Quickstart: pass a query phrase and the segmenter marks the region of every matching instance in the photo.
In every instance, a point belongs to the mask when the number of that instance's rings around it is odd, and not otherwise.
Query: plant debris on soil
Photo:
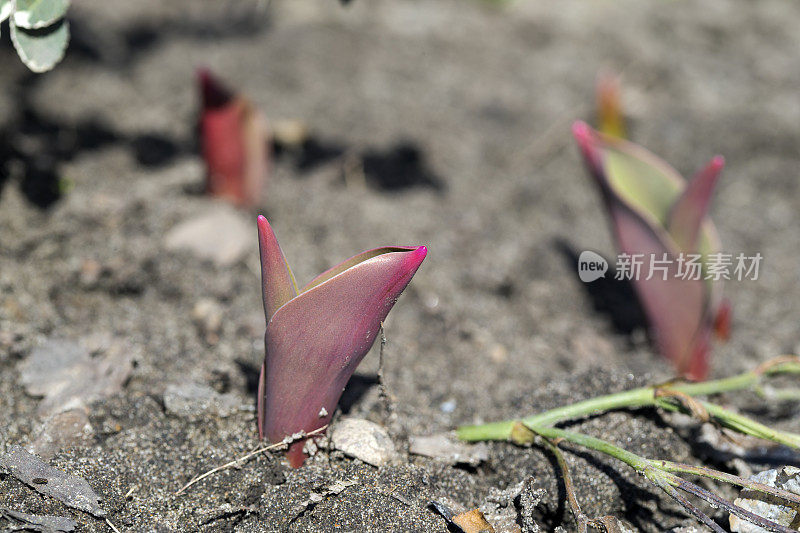
[[[732,339],[712,352],[711,377],[731,375],[798,348],[800,215],[799,5],[781,0],[721,0],[699,3],[642,2],[409,0],[228,2],[85,0],[70,7],[71,40],[64,61],[44,76],[27,72],[2,31],[0,118],[0,526],[46,530],[119,531],[446,531],[449,523],[429,502],[441,502],[456,513],[477,509],[500,532],[501,524],[527,531],[575,530],[555,463],[544,449],[489,442],[476,459],[446,442],[419,440],[448,433],[458,425],[514,418],[601,394],[671,379],[671,367],[651,348],[629,285],[609,279],[586,285],[578,280],[574,257],[587,248],[614,257],[604,213],[570,138],[573,119],[593,120],[595,78],[600,70],[619,72],[630,135],[687,174],[716,152],[728,160],[712,210],[726,253],[763,254],[760,279],[725,284],[733,305]],[[221,469],[176,495],[192,478],[258,449],[254,405],[264,334],[255,215],[267,214],[300,283],[361,250],[388,244],[425,243],[430,255],[387,319],[382,375],[390,407],[379,392],[377,347],[367,356],[345,391],[328,433],[345,417],[376,423],[391,439],[392,457],[375,467],[332,445],[321,446],[302,469],[289,469],[280,452],[259,454],[237,467]],[[198,107],[194,70],[205,65],[242,90],[270,119],[301,121],[309,130],[304,143],[279,151],[266,195],[255,211],[234,210],[200,194],[205,176],[195,137]],[[565,446],[577,497],[587,516],[615,515],[631,530],[655,532],[693,526],[693,520],[627,468],[607,457]],[[611,413],[578,421],[572,426],[645,456],[755,472],[768,468],[760,454],[717,453],[701,425],[645,409]],[[782,429],[800,430],[796,405],[735,393],[715,400]],[[723,525],[727,515],[708,510]]]

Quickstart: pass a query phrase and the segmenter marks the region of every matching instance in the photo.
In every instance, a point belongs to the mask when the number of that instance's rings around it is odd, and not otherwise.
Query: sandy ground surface
[[[798,348],[800,211],[797,174],[800,137],[800,6],[781,0],[542,2],[520,0],[504,7],[464,0],[355,0],[345,8],[332,1],[225,2],[82,0],[70,9],[73,37],[66,59],[51,74],[31,76],[17,60],[3,30],[0,108],[0,158],[5,159],[0,194],[0,453],[14,444],[31,445],[43,429],[42,401],[22,387],[22,369],[35,348],[49,339],[63,339],[134,363],[123,385],[90,405],[85,441],[55,453],[50,464],[88,479],[117,528],[134,531],[444,531],[447,523],[426,505],[434,498],[477,507],[492,490],[527,481],[547,492],[531,513],[543,531],[573,527],[550,458],[542,451],[493,442],[487,462],[465,469],[406,454],[408,436],[443,432],[462,424],[518,416],[602,393],[669,378],[671,369],[652,352],[628,294],[616,286],[590,290],[577,279],[572,256],[585,248],[614,253],[601,205],[572,144],[568,126],[575,118],[591,119],[597,71],[621,71],[632,136],[689,175],[717,152],[728,158],[713,210],[726,251],[763,254],[761,278],[726,286],[734,307],[733,339],[715,350],[711,374],[723,377]],[[197,104],[194,68],[206,65],[237,86],[273,119],[302,119],[313,137],[304,148],[280,155],[261,212],[269,218],[300,281],[364,249],[387,244],[426,244],[429,256],[386,322],[385,382],[395,399],[391,414],[377,396],[377,352],[366,357],[344,398],[346,413],[386,425],[403,459],[376,469],[336,453],[321,453],[293,472],[276,454],[212,476],[178,496],[173,493],[194,475],[244,454],[258,445],[252,408],[257,365],[264,349],[254,212],[235,213],[253,230],[244,258],[224,267],[166,247],[163,236],[183,220],[220,210],[218,203],[196,193],[204,178],[195,138]],[[570,456],[580,500],[589,513],[614,513],[638,531],[659,531],[693,523],[675,506],[615,461],[582,453]],[[696,441],[696,426],[672,431],[659,414],[647,410],[596,417],[577,426],[646,455],[690,462],[713,461]],[[106,523],[39,495],[9,475],[0,474],[0,507],[73,517],[82,531],[108,531]],[[225,417],[209,412],[187,417],[165,409],[166,387],[187,382],[209,385],[241,406]],[[788,429],[800,427],[792,408],[768,409],[754,395],[720,398]],[[211,302],[222,319],[216,338],[209,338],[193,321],[192,312],[201,301]],[[323,493],[338,480],[356,483],[309,506],[309,493]],[[59,199],[52,193],[55,176],[69,186]]]

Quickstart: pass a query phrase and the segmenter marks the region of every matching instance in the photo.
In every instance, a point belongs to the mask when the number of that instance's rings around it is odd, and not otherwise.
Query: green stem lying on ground
[[[678,477],[674,472],[688,473],[734,484],[751,490],[765,493],[782,499],[790,505],[795,504],[800,500],[798,495],[735,476],[704,467],[695,467],[672,462],[647,459],[596,437],[552,427],[524,424],[526,428],[544,438],[560,441],[565,441],[606,454],[627,464],[653,484],[667,493],[700,521],[718,533],[726,533],[714,521],[683,497],[676,489],[700,497],[716,508],[722,508],[740,518],[770,531],[781,533],[790,533],[794,530],[753,513],[695,484]],[[561,468],[566,469],[565,464],[560,464]]]
[[[795,448],[800,448],[800,435],[772,429],[749,418],[727,410],[716,404],[696,399],[696,397],[741,390],[763,391],[762,382],[765,376],[783,374],[800,374],[800,357],[785,356],[764,364],[755,370],[732,377],[700,383],[685,383],[644,387],[594,398],[521,419],[457,428],[458,438],[467,441],[496,440],[511,440],[519,444],[534,442],[535,435],[543,437],[551,448],[562,440],[600,452],[624,462],[670,496],[698,520],[716,532],[725,532],[720,526],[682,495],[679,490],[701,498],[716,508],[722,508],[742,519],[773,532],[786,533],[793,530],[750,512],[699,486],[683,479],[675,474],[696,475],[763,493],[779,499],[794,507],[800,504],[800,496],[784,490],[704,467],[644,458],[598,438],[554,427],[555,424],[611,410],[627,408],[658,407],[668,410],[687,413],[705,421],[712,420],[722,426],[744,434],[772,441]],[[585,531],[590,522],[581,510],[573,493],[570,503],[581,531]],[[566,463],[556,449],[556,454],[569,495],[571,483]]]
[[[564,421],[624,408],[661,407],[670,410],[688,412],[689,408],[671,398],[657,395],[658,390],[665,390],[692,398],[739,390],[754,390],[759,386],[766,375],[789,374],[800,373],[800,360],[781,358],[773,364],[767,364],[755,370],[727,378],[699,383],[679,383],[661,387],[649,386],[593,398],[516,420],[510,420],[480,425],[464,426],[457,429],[457,436],[464,441],[507,440],[511,437],[515,423],[520,422],[527,426],[536,427],[551,426]],[[700,402],[702,406],[714,420],[726,427],[742,433],[770,440],[800,449],[800,435],[773,430],[746,417],[732,412],[712,403]]]

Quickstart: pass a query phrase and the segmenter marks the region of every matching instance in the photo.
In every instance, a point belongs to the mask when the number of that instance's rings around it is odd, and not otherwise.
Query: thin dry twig
[[[291,436],[278,443],[275,443],[255,450],[239,458],[217,467],[195,477],[175,493],[175,495],[180,495],[193,485],[209,476],[226,469],[240,466],[249,459],[264,452],[284,447],[286,447],[296,441],[322,433],[327,429],[328,425],[326,425],[307,433],[303,432]]]
[[[693,397],[683,392],[667,388],[657,387],[654,391],[655,398],[668,398],[676,400],[686,408],[691,414],[695,418],[703,422],[709,422],[711,419],[707,409],[702,404],[702,403]]]
[[[707,515],[678,492],[674,487],[662,480],[655,479],[651,481],[679,504],[699,521],[711,529],[716,533],[727,533],[722,528]]]
[[[390,497],[407,506],[411,507],[413,504],[408,499],[401,495],[396,493],[395,491],[397,487],[393,487],[389,492],[384,494]]]
[[[758,375],[762,375],[768,372],[772,369],[783,364],[791,363],[800,364],[800,357],[793,355],[782,355],[764,362],[757,367],[753,372]]]
[[[793,508],[800,510],[800,495],[794,493],[778,487],[774,487],[769,485],[724,472],[701,466],[696,466],[684,463],[660,460],[651,461],[658,466],[661,470],[676,474],[690,474],[727,483],[731,485],[768,495],[783,501],[786,504]]]
[[[579,533],[586,533],[589,526],[598,530],[603,530],[607,533],[620,533],[621,530],[618,519],[609,515],[598,518],[589,518],[582,510],[576,496],[572,479],[569,469],[563,454],[557,445],[564,439],[556,439],[555,441],[542,437],[542,440],[555,458],[561,472],[566,494],[567,500],[573,515],[576,521]]]
[[[379,392],[379,397],[384,404],[388,414],[391,418],[394,412],[394,398],[387,389],[384,378],[384,352],[387,341],[382,322],[380,325],[380,337],[379,364],[377,373]]]
[[[119,529],[107,518],[105,518],[105,521],[114,533],[121,533]]]
[[[380,325],[380,339],[379,360],[379,364],[377,372],[378,383],[379,387],[379,394],[382,399],[385,399],[387,395],[385,388],[385,384],[383,378],[383,373],[384,351],[387,340],[383,326],[383,322]]]
[[[721,497],[714,493],[685,480],[679,478],[678,489],[701,498],[708,502],[713,508],[721,508],[734,515],[766,530],[777,533],[789,533],[796,532],[796,530],[782,525],[747,510]]]

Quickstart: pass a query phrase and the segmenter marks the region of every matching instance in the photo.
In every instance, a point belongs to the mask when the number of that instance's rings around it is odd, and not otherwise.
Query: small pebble
[[[89,351],[81,344],[62,339],[52,338],[33,350],[17,367],[20,373],[20,381],[29,395],[36,396],[44,396],[37,409],[39,415],[46,416],[73,409],[84,408],[93,401],[117,394],[121,391],[133,369],[133,358],[130,347],[123,341],[115,340],[102,353],[92,357]]]
[[[239,410],[241,402],[232,394],[219,394],[209,386],[192,382],[169,385],[165,391],[163,397],[165,407],[168,414],[191,419],[198,419],[209,415],[223,417],[230,416]]]
[[[50,459],[59,451],[68,447],[89,444],[94,434],[94,430],[90,423],[85,409],[77,408],[55,414],[47,419],[30,447],[30,451],[45,459]]]
[[[70,507],[87,512],[97,517],[104,517],[107,513],[99,504],[100,498],[84,478],[56,469],[17,445],[12,445],[6,454],[0,455],[0,469],[6,470],[14,477],[42,494],[55,498]]]
[[[180,223],[167,232],[164,238],[164,244],[167,250],[172,251],[187,250],[199,258],[209,260],[220,266],[229,266],[239,261],[251,250],[255,253],[255,240],[252,235],[252,227],[232,208],[221,205],[215,205],[204,212]]]
[[[384,428],[366,420],[354,418],[342,419],[335,427],[331,435],[331,443],[333,447],[352,457],[374,466],[381,466],[394,459],[397,455],[393,442]]]
[[[442,402],[440,405],[440,409],[443,413],[447,413],[448,414],[454,412],[456,408],[457,404],[454,400],[447,400],[449,401]]]
[[[209,298],[205,298],[198,301],[193,308],[191,316],[200,334],[208,344],[213,345],[219,343],[219,335],[222,325],[223,311],[221,307],[215,300]]]
[[[433,458],[451,464],[463,464],[475,466],[488,459],[488,446],[484,443],[468,444],[453,440],[447,433],[428,436],[410,436],[409,441],[409,452],[413,454]]]

